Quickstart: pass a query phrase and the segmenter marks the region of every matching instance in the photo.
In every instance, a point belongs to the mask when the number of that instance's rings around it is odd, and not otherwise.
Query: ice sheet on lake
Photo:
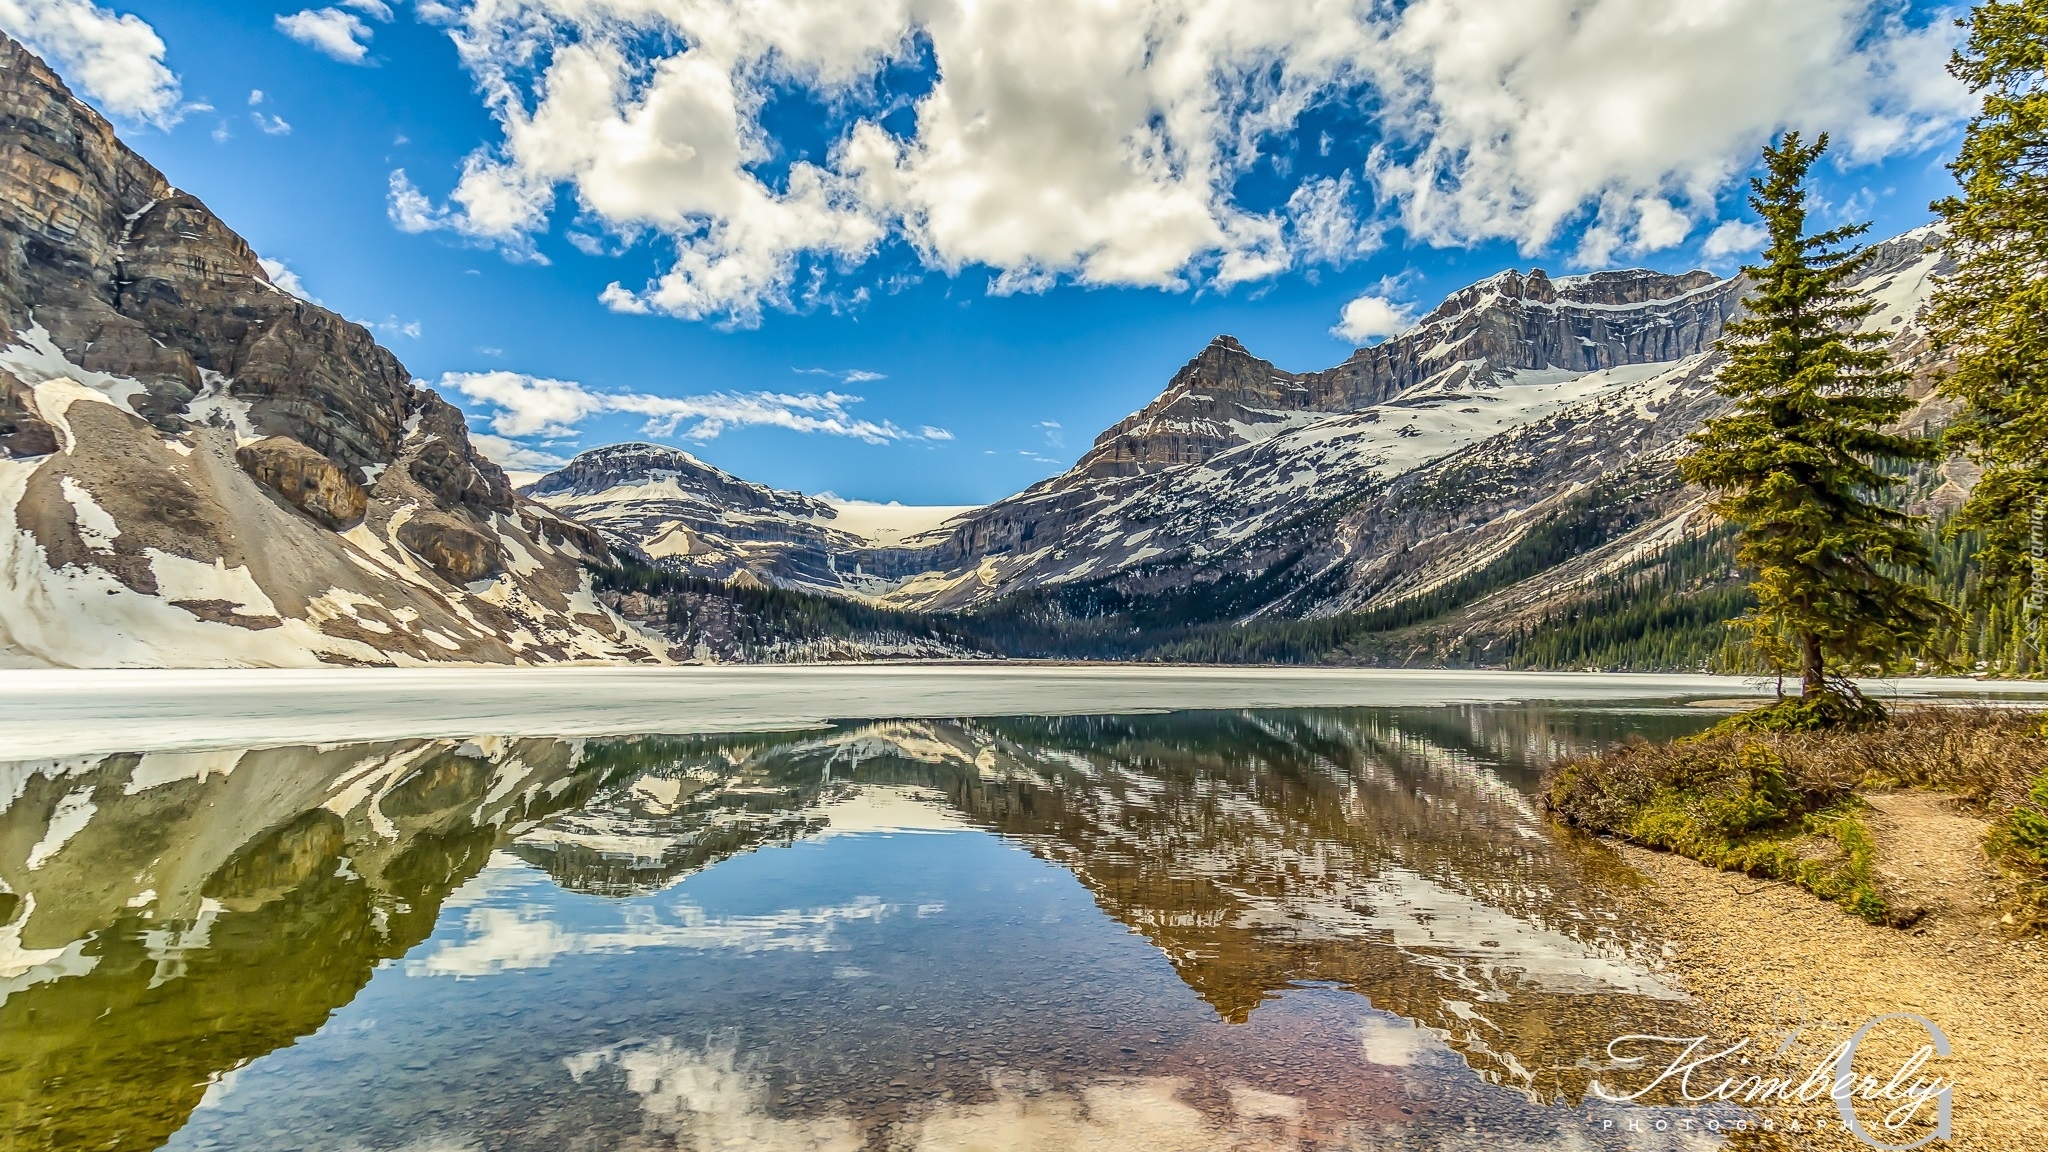
[[[1168,668],[1135,666],[870,665],[861,667],[286,669],[162,670],[0,670],[0,745],[12,760],[129,751],[180,751],[477,735],[577,737],[621,734],[789,731],[841,719],[1107,714],[1266,707],[1424,706],[1542,700],[1587,703],[1768,695],[1768,682],[1698,675],[1525,673],[1441,670]],[[2041,695],[2039,685],[1999,685],[1967,680],[1915,680],[1865,688],[1880,692]]]

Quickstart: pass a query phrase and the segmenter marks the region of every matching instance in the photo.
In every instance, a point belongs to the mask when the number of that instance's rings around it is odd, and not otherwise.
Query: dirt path
[[[1664,925],[1677,952],[1674,963],[1684,988],[1707,1004],[1723,1038],[1755,1037],[1765,1053],[1776,1051],[1791,1028],[1807,1021],[1780,1068],[1803,1079],[1832,1046],[1878,1015],[1917,1012],[1941,1026],[1953,1045],[1951,1058],[1931,1060],[1924,1072],[1954,1079],[1953,1142],[1932,1147],[2008,1152],[2048,1148],[2048,948],[2039,940],[2015,941],[2002,932],[1995,903],[1998,877],[1980,849],[1986,826],[1940,795],[1909,793],[1874,797],[1868,822],[1878,846],[1878,870],[1899,897],[1928,908],[1927,916],[1907,931],[1874,927],[1791,886],[1720,872],[1675,856],[1625,846],[1626,858],[1652,881],[1649,913]],[[1737,1142],[1737,1146],[1869,1150],[1845,1130],[1830,1101],[1813,1106],[1779,1109],[1773,1118],[1800,1122],[1798,1134]],[[1915,1026],[1886,1024],[1859,1050],[1858,1071],[1890,1074],[1927,1037]],[[1871,1134],[1893,1145],[1909,1144],[1931,1130],[1924,1127],[1887,1132],[1877,1125],[1883,1109],[1871,1104],[1858,1111]]]

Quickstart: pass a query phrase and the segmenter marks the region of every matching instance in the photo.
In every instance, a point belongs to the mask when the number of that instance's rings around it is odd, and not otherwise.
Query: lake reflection
[[[1613,1035],[1682,1029],[1692,1009],[1657,976],[1658,942],[1639,937],[1614,909],[1631,876],[1604,850],[1549,828],[1531,798],[1544,763],[1630,734],[1674,735],[1706,720],[1682,711],[1478,707],[856,723],[787,735],[589,740],[437,740],[0,764],[0,1149],[385,1149],[1694,1147],[1705,1137],[1603,1130],[1622,1111],[1581,1107]]]

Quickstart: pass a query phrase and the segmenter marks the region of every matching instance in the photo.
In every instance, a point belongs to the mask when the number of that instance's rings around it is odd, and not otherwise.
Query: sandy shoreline
[[[1875,1017],[1902,1011],[1924,1015],[1947,1033],[1953,1055],[1929,1061],[1921,1074],[1953,1078],[1953,1140],[1933,1147],[2006,1152],[2048,1144],[2048,942],[2013,938],[1999,921],[2000,876],[1980,849],[1986,824],[1947,798],[1924,792],[1872,796],[1868,823],[1879,848],[1879,873],[1898,896],[1929,911],[1910,929],[1876,927],[1791,885],[1717,871],[1682,857],[1621,845],[1621,854],[1649,879],[1642,913],[1667,934],[1675,951],[1671,964],[1681,986],[1705,1005],[1723,1046],[1750,1036],[1763,1054],[1777,1053],[1789,1032],[1805,1024],[1772,1073],[1802,1080],[1835,1044]],[[1870,1146],[1845,1130],[1831,1100],[1766,1110],[1780,1125],[1796,1120],[1798,1132],[1737,1136],[1731,1147],[1868,1150]],[[1897,1022],[1880,1026],[1859,1052],[1857,1070],[1890,1076],[1927,1036],[1915,1025]],[[1873,1102],[1858,1109],[1866,1129],[1889,1145],[1906,1146],[1932,1131],[1926,1125],[1887,1132],[1878,1124],[1886,1108]]]

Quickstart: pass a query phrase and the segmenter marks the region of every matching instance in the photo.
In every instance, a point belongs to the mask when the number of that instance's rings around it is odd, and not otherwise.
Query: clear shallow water
[[[1681,707],[1502,705],[844,722],[799,733],[586,739],[427,739],[11,762],[0,774],[0,1149],[384,1149],[1694,1147],[1705,1136],[1625,1132],[1629,1111],[1584,1103],[1614,1035],[1683,1030],[1694,1011],[1659,978],[1659,950],[1619,913],[1632,877],[1599,846],[1562,837],[1538,816],[1532,792],[1546,762],[1636,733],[1674,736],[1712,718]]]

